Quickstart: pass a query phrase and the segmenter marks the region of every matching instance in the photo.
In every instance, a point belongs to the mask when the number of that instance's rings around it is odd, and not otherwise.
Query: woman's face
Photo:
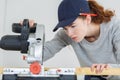
[[[78,17],[71,25],[67,26],[64,27],[64,29],[67,35],[76,42],[80,42],[83,38],[84,40],[84,38],[87,34],[87,21],[88,20],[84,19]]]

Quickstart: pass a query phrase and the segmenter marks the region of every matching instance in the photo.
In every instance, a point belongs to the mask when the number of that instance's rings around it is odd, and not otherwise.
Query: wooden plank
[[[3,74],[3,67],[0,67],[0,74]]]
[[[81,68],[83,67],[79,67],[75,69],[75,74],[78,75],[120,75],[120,68],[111,68],[104,70],[102,73],[98,74],[94,73],[96,72],[91,72],[91,69],[87,67]],[[0,67],[0,74],[3,74],[4,67]],[[53,69],[51,68],[45,68],[45,70],[48,69]]]
[[[120,75],[120,68],[111,68],[103,70],[103,72],[99,74],[94,73],[96,72],[91,72],[91,69],[89,68],[76,68],[76,72],[75,70],[76,75]]]

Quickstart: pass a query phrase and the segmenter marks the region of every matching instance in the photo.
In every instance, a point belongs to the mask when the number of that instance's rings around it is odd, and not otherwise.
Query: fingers
[[[110,67],[106,64],[93,64],[91,67],[91,71],[94,72],[95,70],[96,74],[101,73],[104,69],[108,69]]]
[[[108,64],[102,64],[100,69],[101,73],[104,69],[108,69],[109,68]]]
[[[97,65],[98,64],[93,64],[91,67],[91,71],[94,72]]]
[[[23,23],[23,21],[18,22],[20,23],[21,26]]]
[[[33,26],[34,24],[34,20],[29,20],[29,26],[31,27],[35,27]],[[23,25],[23,21],[18,22],[21,24],[19,25]]]
[[[32,27],[33,27],[34,23],[34,20],[29,20],[29,26]]]

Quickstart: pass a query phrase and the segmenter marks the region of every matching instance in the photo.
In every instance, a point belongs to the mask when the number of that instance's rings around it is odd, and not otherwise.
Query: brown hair
[[[101,22],[106,22],[110,21],[112,16],[114,16],[114,12],[110,10],[106,9],[105,11],[104,8],[104,7],[100,5],[94,0],[88,0],[89,5],[91,13],[97,14],[97,16],[92,17],[92,22],[98,24],[103,23]]]

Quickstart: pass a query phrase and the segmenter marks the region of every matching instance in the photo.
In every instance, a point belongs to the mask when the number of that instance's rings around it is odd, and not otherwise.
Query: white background
[[[0,37],[1,37],[5,35],[12,35],[16,34],[12,32],[12,26],[11,28],[12,23],[16,23],[20,21],[21,20],[28,18],[29,19],[33,19],[37,22],[35,23],[43,24],[45,25],[46,41],[51,40],[53,37],[55,33],[56,32],[52,32],[52,31],[54,27],[57,23],[57,10],[58,6],[61,1],[62,0],[0,0]],[[73,50],[71,46],[70,46],[63,49],[57,54],[52,58],[44,63],[45,66],[50,67],[76,67],[80,66],[77,60],[76,55],[75,55]],[[18,51],[7,51],[0,49],[0,66],[11,67],[24,67],[29,66],[26,62],[22,60],[22,54]],[[97,0],[100,4],[104,6],[105,8],[115,10],[117,16],[120,17],[120,4],[119,6],[120,0],[114,0],[116,1],[110,0]]]

